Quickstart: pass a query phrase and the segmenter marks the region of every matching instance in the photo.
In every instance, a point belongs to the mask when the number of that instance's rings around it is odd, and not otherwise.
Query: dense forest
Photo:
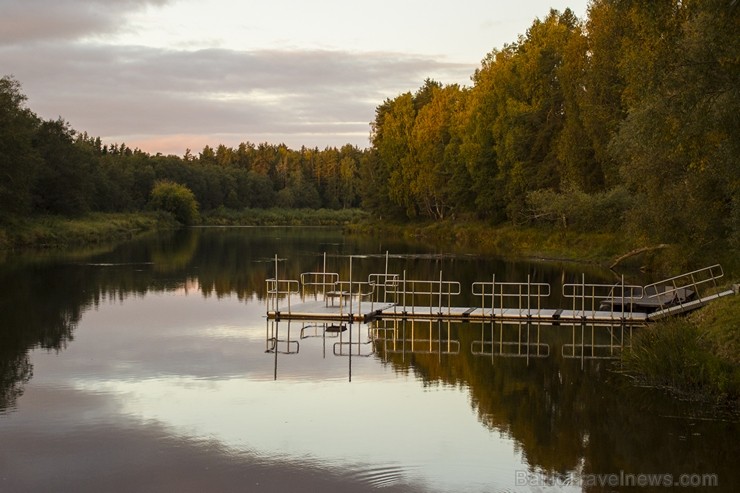
[[[365,205],[376,211],[391,203],[398,214],[439,218],[468,211],[495,222],[550,222],[586,230],[623,228],[646,240],[708,242],[720,237],[737,237],[740,220],[740,174],[737,159],[740,154],[740,9],[737,2],[715,0],[635,2],[619,0],[598,0],[591,3],[586,22],[581,22],[569,11],[555,12],[536,22],[516,42],[489,53],[473,76],[473,87],[444,86],[429,80],[415,93],[405,93],[378,106],[372,134],[375,166],[365,169],[376,193]]]
[[[207,146],[195,156],[189,149],[182,157],[153,155],[119,144],[103,145],[100,139],[76,132],[63,120],[42,121],[26,105],[20,82],[7,75],[0,80],[0,221],[36,214],[80,215],[88,211],[139,211],[152,207],[152,191],[159,182],[179,184],[191,191],[201,210],[281,207],[334,209],[360,207],[381,218],[438,220],[469,218],[496,224],[546,224],[583,231],[620,231],[644,242],[674,242],[701,245],[721,239],[740,241],[740,49],[740,2],[733,0],[662,0],[651,2],[593,0],[583,21],[567,9],[538,19],[515,41],[485,55],[469,86],[447,85],[428,79],[418,90],[387,99],[377,107],[370,133],[370,148],[290,149],[284,145],[243,143],[236,148]]]
[[[360,201],[357,191],[357,174],[367,152],[348,145],[340,148],[290,150],[284,145],[242,143],[235,149],[220,145],[215,149],[207,146],[196,156],[188,149],[183,156],[151,155],[138,149],[130,149],[125,143],[106,145],[85,133],[78,133],[63,120],[42,121],[25,105],[19,82],[6,75],[0,81],[0,171],[4,178],[0,186],[0,221],[11,219],[14,215],[53,214],[76,216],[91,211],[116,212],[145,210],[151,206],[153,190],[156,184],[164,182],[179,184],[191,191],[201,210],[284,207],[289,208],[336,208],[359,207]]]

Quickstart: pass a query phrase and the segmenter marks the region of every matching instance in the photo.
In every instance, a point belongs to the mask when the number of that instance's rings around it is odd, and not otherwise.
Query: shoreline
[[[168,215],[159,213],[91,213],[77,218],[69,218],[57,216],[39,216],[31,218],[16,219],[0,226],[0,251],[10,252],[17,251],[53,249],[95,245],[107,242],[121,241],[132,238],[138,235],[156,231],[177,228],[178,224]]]

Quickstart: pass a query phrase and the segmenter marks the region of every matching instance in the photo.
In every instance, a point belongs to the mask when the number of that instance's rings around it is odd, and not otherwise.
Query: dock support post
[[[402,294],[403,298],[403,312],[404,316],[407,312],[406,297],[407,292],[406,291],[406,271],[404,268],[403,276],[404,274],[403,283],[403,290]]]
[[[582,300],[581,308],[582,312],[582,316],[585,317],[585,273],[582,273],[582,297],[581,302]]]
[[[279,255],[275,254],[275,310],[279,315],[279,288],[278,267],[278,256]]]
[[[625,289],[624,278],[624,274],[622,274],[621,277],[621,287],[622,293],[621,308],[622,306],[621,315],[621,319],[624,320],[625,318]],[[613,303],[612,305],[612,310],[613,308]]]
[[[350,255],[349,260],[349,300],[350,302],[349,311],[350,321],[353,317],[353,296],[352,275],[352,271],[353,257],[354,256]],[[358,302],[359,304],[359,299]]]
[[[442,313],[441,307],[442,308],[442,280],[443,279],[442,270],[440,270],[439,291],[439,304],[438,313],[440,317]]]

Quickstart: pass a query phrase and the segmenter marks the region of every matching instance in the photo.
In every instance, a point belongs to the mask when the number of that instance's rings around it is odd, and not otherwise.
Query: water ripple
[[[351,476],[353,480],[379,488],[391,486],[408,481],[408,467],[404,467],[396,464],[375,465],[363,470],[354,472]]]

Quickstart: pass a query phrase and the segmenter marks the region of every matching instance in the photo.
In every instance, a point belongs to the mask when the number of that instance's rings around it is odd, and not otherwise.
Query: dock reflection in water
[[[623,350],[630,349],[633,326],[629,324],[569,323],[553,326],[539,322],[493,321],[489,323],[475,323],[452,320],[437,320],[399,319],[377,320],[367,323],[323,321],[305,321],[268,319],[266,323],[265,353],[274,355],[274,379],[278,379],[278,356],[298,356],[302,347],[304,352],[319,349],[324,360],[328,355],[348,358],[348,380],[352,380],[352,358],[367,358],[375,355],[386,361],[390,355],[400,355],[403,362],[407,355],[436,355],[441,363],[442,357],[459,356],[461,351],[460,333],[466,333],[464,339],[470,343],[464,348],[474,357],[489,357],[492,362],[497,358],[520,358],[528,366],[531,359],[543,359],[551,357],[551,346],[556,346],[555,350],[563,360],[580,360],[582,370],[587,360],[618,360]],[[546,328],[557,333],[547,335],[542,331]],[[319,344],[310,344],[306,339],[316,340]]]
[[[367,358],[375,355],[375,338],[371,335],[369,327],[364,324],[357,323],[317,322],[298,322],[289,320],[282,322],[274,320],[267,320],[265,347],[265,353],[274,355],[274,379],[278,380],[278,356],[289,356],[298,355],[303,347],[303,351],[317,350],[316,346],[320,344],[320,349],[323,359],[328,355],[347,358],[348,362],[347,370],[348,380],[352,381],[352,358]]]

